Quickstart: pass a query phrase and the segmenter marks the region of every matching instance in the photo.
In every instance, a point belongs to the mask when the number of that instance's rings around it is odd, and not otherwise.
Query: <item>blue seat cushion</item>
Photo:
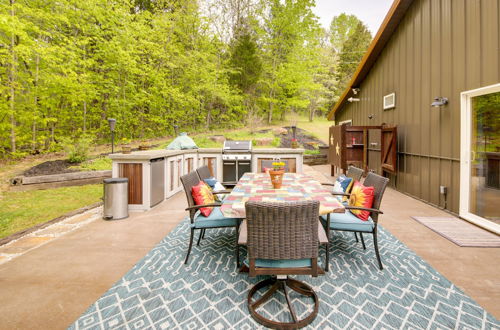
[[[374,226],[374,222],[370,216],[367,221],[363,221],[353,214],[347,210],[345,213],[330,213],[330,229],[337,230],[342,230],[368,232],[372,232]],[[323,223],[326,223],[327,217],[326,215],[322,215],[321,218]]]
[[[203,216],[202,214],[198,212],[194,222],[191,226],[195,228],[200,228],[221,227],[227,227],[236,226],[238,221],[236,218],[229,218],[224,216],[221,211],[219,207],[214,207],[212,211],[208,217]]]
[[[311,264],[311,259],[288,259],[282,260],[262,259],[256,259],[256,267],[259,268],[304,268],[311,267],[312,263]],[[249,262],[248,257],[244,262],[247,267],[249,266]]]

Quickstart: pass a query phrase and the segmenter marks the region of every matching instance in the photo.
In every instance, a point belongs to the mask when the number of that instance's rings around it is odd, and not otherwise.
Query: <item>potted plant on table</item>
[[[124,137],[124,138],[121,139],[121,143],[122,153],[125,154],[130,154],[131,152],[131,146],[129,145],[130,141],[130,140]]]
[[[273,186],[274,189],[280,189],[282,185],[282,181],[284,172],[284,169],[285,163],[279,160],[272,162],[272,166],[273,168],[269,172],[271,178],[271,182]]]

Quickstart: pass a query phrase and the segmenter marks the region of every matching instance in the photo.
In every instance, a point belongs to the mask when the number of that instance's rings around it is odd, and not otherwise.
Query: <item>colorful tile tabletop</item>
[[[269,174],[265,173],[245,173],[241,178],[230,194],[224,199],[221,208],[222,213],[225,217],[238,218],[245,218],[245,202],[249,200],[258,201],[287,201],[316,200],[320,201],[320,214],[326,214],[334,212],[342,213],[345,211],[344,206],[340,203],[336,197],[331,194],[329,189],[325,187],[308,175],[295,173],[284,173],[283,182],[281,189],[273,189]]]

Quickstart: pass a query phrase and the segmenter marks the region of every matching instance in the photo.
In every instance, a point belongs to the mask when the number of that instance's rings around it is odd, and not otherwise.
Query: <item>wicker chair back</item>
[[[387,185],[389,181],[389,179],[381,176],[377,174],[370,172],[364,180],[363,185],[369,187],[369,186],[374,187],[374,198],[372,208],[376,209],[380,209],[381,202]],[[376,221],[378,218],[378,213],[372,211],[372,216]]]
[[[248,238],[247,247],[250,260],[259,258],[277,260],[290,259],[318,258],[318,231],[319,201],[279,202],[262,202],[250,201],[245,204],[248,233]]]
[[[180,179],[182,183],[188,204],[188,207],[191,207],[195,205],[195,203],[192,196],[192,187],[197,185],[200,181],[200,179],[196,171],[192,171],[192,172],[180,177]],[[196,213],[196,210],[190,210],[190,216],[191,222],[193,222],[195,213]]]
[[[346,176],[351,178],[355,180],[356,181],[360,181],[362,177],[363,173],[363,170],[359,168],[353,166],[349,166],[347,171]]]
[[[204,165],[196,169],[196,173],[197,172],[200,179],[200,180],[204,180],[214,176],[211,174],[209,167],[206,165]]]

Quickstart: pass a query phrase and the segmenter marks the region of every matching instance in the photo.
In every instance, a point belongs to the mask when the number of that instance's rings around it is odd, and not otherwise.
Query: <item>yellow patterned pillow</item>
[[[360,183],[361,182],[356,181],[353,186],[349,200],[349,206],[363,207],[367,208],[371,208],[373,204],[374,194],[374,187],[366,187]],[[370,211],[356,210],[350,210],[351,212],[363,221],[367,221],[370,215]]]
[[[204,181],[200,181],[196,186],[192,187],[192,196],[194,201],[196,205],[210,204],[215,202],[215,198],[208,185]],[[213,207],[204,207],[199,209],[203,216],[207,217],[211,214]]]

